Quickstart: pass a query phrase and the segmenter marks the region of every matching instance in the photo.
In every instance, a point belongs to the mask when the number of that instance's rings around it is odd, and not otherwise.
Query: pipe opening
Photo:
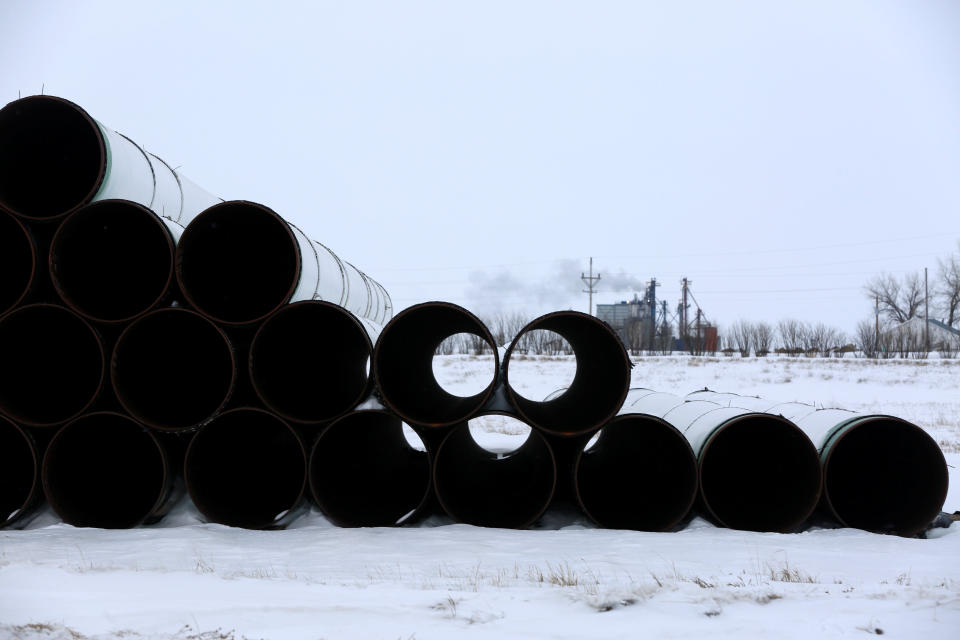
[[[119,401],[132,416],[147,425],[162,429],[185,429],[201,423],[221,409],[228,399],[236,375],[232,349],[224,333],[210,321],[190,310],[170,308],[152,312],[129,325],[119,338],[112,359],[113,385]]]
[[[15,424],[0,416],[0,527],[7,525],[23,514],[34,501],[37,489],[38,471],[36,452],[27,434]]]
[[[813,511],[819,498],[821,487],[820,463],[816,450],[806,435],[791,423],[779,417],[753,414],[730,420],[716,430],[701,451],[701,494],[706,508],[720,524],[731,528],[747,530],[789,532],[801,525]]]
[[[873,531],[912,535],[924,529],[939,513],[946,498],[948,479],[948,472],[943,454],[936,442],[918,426],[894,418],[868,419],[850,428],[836,439],[825,462],[825,489],[828,502],[837,518],[847,526]]]
[[[523,334],[516,349],[510,355],[510,383],[518,397],[527,400],[541,399],[545,402],[557,399],[566,392],[575,379],[577,367],[576,356],[571,345],[562,335],[550,330],[534,329]],[[559,372],[554,358],[558,356],[573,356],[572,366],[564,366]],[[549,381],[551,387],[555,387],[559,384],[560,388],[545,396],[543,392],[545,379],[544,375],[548,370],[550,374]]]
[[[361,411],[347,415],[330,425],[317,440],[310,459],[310,485],[316,502],[328,517],[340,526],[395,526],[411,520],[427,503],[431,490],[430,461],[420,442],[420,450],[410,446],[398,418],[382,411]]]
[[[185,479],[188,491],[196,507],[211,521],[231,526],[255,529],[266,529],[279,527],[285,516],[296,508],[302,500],[306,481],[306,454],[298,436],[283,420],[267,412],[255,409],[235,409],[215,418],[195,435],[187,451],[185,462]]]
[[[454,428],[441,444],[436,455],[434,470],[434,480],[437,496],[444,510],[457,521],[486,527],[523,528],[532,525],[547,508],[552,498],[556,484],[557,472],[552,453],[544,437],[536,431],[532,431],[523,446],[509,453],[493,453],[482,448],[471,436],[467,425],[461,424]]]
[[[300,252],[293,232],[281,217],[267,207],[252,202],[232,201],[212,206],[196,217],[183,232],[177,248],[177,276],[186,298],[202,313],[224,323],[243,324],[259,321],[290,300],[300,278]]]
[[[518,419],[508,416],[496,414],[488,414],[469,420],[468,425],[470,435],[476,444],[485,450],[495,454],[508,455],[523,446],[529,437],[532,430],[530,426]]]
[[[18,215],[33,219],[49,219],[65,214],[91,200],[99,189],[106,167],[106,150],[98,126],[81,108],[65,100],[49,96],[32,96],[7,104],[0,112],[0,206]]]
[[[414,424],[430,426],[445,426],[462,422],[481,408],[492,393],[499,361],[493,338],[482,322],[466,309],[447,303],[435,302],[410,307],[394,317],[382,332],[374,353],[374,374],[384,402],[405,420]],[[434,355],[439,345],[447,338],[458,333],[470,334],[493,350],[488,384],[479,392],[467,397],[455,395],[445,390],[438,381],[433,368]]]
[[[576,435],[597,429],[610,419],[620,409],[629,388],[631,362],[619,338],[605,323],[585,314],[569,311],[545,315],[528,324],[514,340],[507,352],[504,369],[508,395],[522,418],[532,425],[557,435]],[[518,393],[513,382],[514,352],[525,338],[526,334],[535,330],[546,330],[558,334],[568,342],[576,359],[576,372],[565,393],[549,401],[539,402],[524,397]],[[556,385],[551,384],[550,388],[539,389],[534,395],[541,398]]]
[[[69,216],[60,227],[53,239],[50,253],[51,275],[55,287],[66,304],[79,313],[95,320],[118,322],[138,316],[158,304],[168,290],[172,279],[175,246],[173,238],[164,223],[149,209],[133,202],[118,200],[105,200],[88,205]]]
[[[616,418],[603,428],[593,446],[588,443],[576,466],[575,482],[578,502],[585,513],[599,525],[608,528],[659,531],[671,530],[681,522],[693,506],[697,491],[697,463],[691,447],[682,434],[666,422],[654,417],[627,414]]]
[[[304,301],[284,307],[264,322],[252,342],[249,361],[251,380],[258,395],[268,408],[293,421],[314,423],[333,419],[354,408],[368,396],[371,381],[366,366],[372,350],[372,344],[365,330],[353,315],[341,307],[321,301]]]
[[[476,352],[489,350],[489,346],[481,336],[468,333],[457,333],[445,339],[436,349],[432,362],[432,374],[441,388],[451,395],[463,398],[483,393],[494,381],[494,372],[482,371],[471,365],[477,358]]]
[[[167,466],[165,454],[155,436],[131,419],[115,413],[94,413],[79,418],[61,429],[49,444],[43,463],[43,483],[48,502],[64,522],[78,527],[129,528],[142,523],[162,504],[167,484]]]
[[[0,271],[3,275],[0,279],[0,315],[19,304],[29,291],[35,275],[36,263],[34,246],[27,231],[17,219],[8,214],[0,212]]]
[[[408,445],[414,450],[419,451],[426,452],[427,448],[426,444],[418,433],[410,426],[405,421],[402,425],[402,433]]]
[[[21,423],[34,426],[49,426],[64,422],[81,413],[93,402],[101,387],[104,370],[103,354],[100,341],[93,329],[77,315],[61,307],[43,304],[22,307],[0,318],[0,410]]]

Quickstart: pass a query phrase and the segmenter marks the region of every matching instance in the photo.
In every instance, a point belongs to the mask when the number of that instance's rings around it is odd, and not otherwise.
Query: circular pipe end
[[[15,423],[0,416],[0,528],[12,525],[26,514],[37,501],[41,489],[38,454],[31,437]]]
[[[140,204],[123,200],[104,200],[87,205],[70,215],[59,227],[52,240],[49,259],[52,282],[63,301],[73,310],[91,320],[116,323],[128,321],[154,308],[167,293],[172,281],[175,246],[173,235],[155,213]]]
[[[768,414],[745,414],[726,421],[709,436],[700,453],[700,491],[704,505],[711,516],[722,525],[735,529],[760,531],[789,532],[796,530],[813,512],[821,495],[822,477],[819,456],[811,441],[797,426],[782,417]]]
[[[276,213],[266,206],[246,201],[228,201],[210,207],[197,216],[185,229],[177,246],[175,267],[178,282],[188,302],[206,316],[225,324],[239,325],[254,323],[262,320],[289,301],[297,287],[301,271],[301,257],[298,242],[289,225]]]
[[[429,455],[410,446],[404,436],[400,419],[384,411],[359,411],[343,417],[331,424],[316,441],[310,458],[309,469],[310,488],[316,502],[330,520],[339,525],[352,527],[395,526],[413,520],[428,503],[432,491]]]
[[[834,516],[844,525],[876,532],[913,536],[926,528],[942,509],[948,490],[949,475],[944,455],[934,439],[919,426],[896,417],[878,416],[859,420],[843,430],[826,448],[824,459],[825,496],[827,504]]]
[[[130,418],[116,413],[103,412],[85,415],[64,426],[51,440],[44,457],[42,469],[43,486],[48,502],[64,522],[78,527],[121,528],[135,527],[150,518],[164,503],[168,482],[169,464],[164,450],[154,434]]]
[[[95,331],[78,315],[60,306],[45,304],[23,306],[0,318],[0,411],[22,424],[38,427],[54,426],[68,421],[85,411],[94,401],[102,386],[105,366],[101,342]]]
[[[107,153],[105,141],[97,123],[81,108],[72,102],[52,96],[31,96],[10,103],[0,110],[0,208],[27,219],[50,220],[64,216],[92,200],[105,178]]]
[[[285,421],[267,411],[250,408],[240,408],[223,413],[202,428],[193,438],[186,452],[184,471],[187,489],[197,509],[209,520],[221,524],[252,529],[268,529],[282,527],[286,517],[294,512],[303,499],[306,483],[306,452],[299,436]]]
[[[616,417],[602,429],[596,443],[579,454],[575,465],[574,480],[577,501],[585,513],[600,526],[607,528],[653,531],[668,531],[677,527],[692,509],[698,490],[698,469],[695,455],[688,441],[675,427],[656,417],[637,414],[624,414]]]
[[[283,307],[268,318],[257,331],[250,346],[249,368],[252,385],[258,396],[268,408],[288,420],[303,423],[314,424],[335,419],[353,409],[369,395],[372,380],[367,371],[367,365],[372,353],[372,343],[364,327],[352,313],[337,305],[320,301],[302,301]]]
[[[151,427],[167,430],[182,430],[196,426],[221,410],[228,400],[237,375],[235,357],[227,336],[219,327],[196,312],[180,308],[167,308],[148,313],[129,325],[118,338],[111,362],[113,388],[120,403],[134,418]]]
[[[582,435],[598,429],[615,415],[621,407],[629,390],[632,364],[625,348],[616,333],[605,323],[592,316],[574,311],[561,311],[544,315],[531,322],[519,332],[507,350],[504,361],[504,375],[507,393],[512,404],[526,422],[553,435],[566,436]],[[533,401],[521,395],[509,384],[509,369],[511,356],[523,335],[532,330],[548,330],[559,335],[569,343],[575,355],[577,366],[575,377],[565,392],[548,401]]]
[[[493,336],[479,318],[464,308],[445,302],[429,302],[410,307],[397,314],[384,328],[375,346],[372,369],[384,403],[409,423],[434,428],[450,426],[467,420],[483,407],[493,392],[499,367],[499,356]],[[441,387],[433,373],[433,358],[438,346],[448,337],[460,333],[474,334],[493,350],[493,368],[490,384],[477,394],[467,397],[455,396]]]
[[[18,219],[7,213],[0,211],[0,271],[3,275],[0,279],[0,316],[21,303],[33,285],[37,270],[36,257],[36,249],[28,231]]]

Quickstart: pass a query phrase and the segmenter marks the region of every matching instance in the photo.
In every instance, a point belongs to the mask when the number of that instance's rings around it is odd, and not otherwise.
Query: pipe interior
[[[198,314],[183,309],[166,309],[148,314],[131,324],[119,339],[113,355],[112,368],[114,387],[121,403],[135,418],[151,426],[167,429],[182,429],[197,425],[215,413],[227,401],[234,379],[234,362],[230,344],[218,327]]]
[[[577,493],[581,507],[599,525],[609,528],[654,531],[670,530],[679,524],[691,509],[697,492],[697,468],[695,456],[683,435],[669,424],[655,418],[636,416],[624,416],[611,422],[602,431],[595,445],[587,449],[579,459],[576,476]]]
[[[471,436],[466,423],[454,428],[440,446],[435,461],[434,479],[437,495],[445,511],[457,521],[486,527],[521,528],[529,526],[539,518],[551,501],[556,483],[557,473],[552,455],[544,437],[534,430],[523,445],[512,452],[499,454],[488,451],[479,446]]]
[[[79,108],[66,101],[48,96],[32,96],[9,104],[0,111],[0,206],[12,212],[29,218],[44,219],[58,216],[89,201],[99,188],[105,168],[105,150],[96,124]]]
[[[185,477],[188,490],[195,505],[209,520],[227,525],[255,529],[272,528],[299,504],[303,496],[306,476],[306,456],[300,439],[284,421],[266,412],[247,409],[229,411],[213,420],[195,435],[187,452],[185,463]]]
[[[119,321],[139,315],[156,305],[168,290],[172,277],[175,244],[167,228],[149,209],[128,201],[108,200],[88,205],[67,218],[56,234],[51,249],[51,274],[55,286],[65,302],[80,313],[98,320]]]
[[[496,374],[495,357],[490,384],[480,393],[467,397],[456,396],[443,389],[433,373],[433,357],[437,348],[446,337],[461,333],[474,334],[495,349],[493,338],[480,320],[465,310],[448,304],[433,304],[410,309],[395,317],[381,335],[375,354],[374,373],[385,402],[408,422],[432,426],[453,424],[464,420],[480,409],[492,391]]]
[[[785,532],[793,530],[804,522],[816,506],[821,491],[821,475],[819,457],[810,440],[793,424],[774,416],[751,415],[728,422],[709,440],[701,453],[701,494],[706,508],[722,525],[735,529]]]
[[[937,516],[946,498],[948,475],[944,456],[936,442],[920,428],[904,421],[893,419],[875,419],[858,424],[839,437],[833,447],[825,466],[825,488],[829,502],[838,518],[848,526],[868,530],[911,535],[923,529]]]
[[[178,247],[178,276],[185,294],[199,310],[220,321],[240,324],[260,320],[289,300],[299,280],[299,249],[294,236],[287,224],[275,213],[263,206],[245,202],[226,202],[209,208],[190,223],[182,235]],[[303,259],[314,260],[312,255]]]
[[[529,324],[514,341],[510,352],[524,333],[538,329],[552,331],[564,338],[572,347],[576,360],[576,372],[572,382],[564,393],[549,401],[533,401],[518,394],[509,383],[510,354],[506,363],[508,387],[512,401],[525,420],[545,430],[565,435],[584,433],[599,427],[619,410],[629,388],[630,376],[630,361],[620,340],[607,326],[587,316],[561,313],[548,315]]]
[[[32,241],[23,226],[9,214],[0,212],[0,271],[3,275],[0,279],[0,316],[23,299],[31,284],[35,270],[35,254]]]
[[[345,416],[326,429],[316,442],[310,461],[310,483],[316,502],[330,519],[343,526],[393,526],[409,520],[426,502],[431,490],[430,464],[428,455],[411,447],[404,436],[401,421],[388,413],[363,411]]]
[[[65,426],[51,442],[45,455],[43,469],[44,487],[49,503],[65,522],[79,527],[124,528],[133,527],[145,521],[161,503],[167,481],[167,469],[164,454],[155,437],[135,421],[118,414],[99,413],[86,415]]]
[[[370,341],[361,325],[344,309],[321,302],[303,302],[283,308],[263,324],[251,346],[250,363],[251,377],[256,391],[267,406],[289,419],[302,422],[318,422],[334,418],[350,410],[366,397],[370,381],[366,366],[372,350]]]
[[[20,308],[0,320],[0,410],[20,422],[33,425],[51,425],[66,421],[86,408],[98,393],[103,378],[103,355],[99,339],[90,326],[74,314],[62,308],[50,305],[35,305]]]
[[[8,420],[0,418],[0,526],[17,517],[32,501],[38,477],[37,462],[35,452],[26,434],[18,427]]]

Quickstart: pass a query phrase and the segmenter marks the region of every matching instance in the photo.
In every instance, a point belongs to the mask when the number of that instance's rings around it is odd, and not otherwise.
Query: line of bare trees
[[[554,332],[541,330],[525,332],[516,346],[517,353],[543,355],[572,355],[572,349],[568,342]],[[500,346],[507,346],[531,319],[523,314],[514,312],[480,318],[490,331],[496,344]],[[465,354],[480,355],[492,353],[489,344],[479,336],[463,333],[447,337],[436,349],[437,355]]]
[[[846,334],[838,329],[821,323],[812,324],[793,319],[785,319],[778,322],[776,326],[766,322],[752,322],[745,320],[739,320],[726,331],[723,339],[725,347],[722,351],[727,354],[739,353],[743,357],[754,355],[761,357],[774,353],[796,356],[802,355],[827,357],[832,356],[840,356],[854,349],[853,345],[848,344]]]

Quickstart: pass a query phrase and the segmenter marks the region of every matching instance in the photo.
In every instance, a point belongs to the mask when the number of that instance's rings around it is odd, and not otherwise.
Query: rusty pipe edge
[[[134,420],[122,414],[110,412],[97,412],[82,416],[64,426],[55,435],[48,446],[42,463],[42,482],[48,503],[64,522],[79,527],[92,527],[114,529],[129,528],[158,521],[167,513],[177,495],[174,490],[176,475],[175,465],[155,434]]]
[[[411,306],[398,313],[383,329],[374,349],[372,368],[378,389],[383,402],[406,422],[422,426],[426,429],[440,429],[463,422],[474,416],[490,399],[498,382],[499,354],[493,336],[483,322],[470,311],[452,303],[435,301]],[[493,352],[493,364],[490,384],[480,392],[470,397],[455,396],[442,388],[433,373],[433,358],[437,348],[445,339],[460,332],[477,336],[490,346]]]
[[[0,279],[0,316],[19,305],[24,299],[33,286],[37,271],[36,248],[30,234],[21,221],[6,212],[0,211],[0,271],[3,275]]]
[[[43,492],[40,481],[40,460],[37,446],[30,434],[15,423],[0,416],[0,528],[10,527],[24,520],[38,505]]]
[[[351,413],[330,424],[316,440],[309,460],[309,483],[315,502],[330,520],[340,526],[352,527],[395,526],[415,521],[430,503],[432,495],[430,454],[412,448],[404,436],[401,419],[386,411],[364,410]]]
[[[464,422],[453,427],[441,443],[435,455],[433,471],[434,486],[439,503],[448,515],[459,522],[487,527],[512,528],[527,528],[538,520],[551,503],[557,483],[557,467],[553,452],[544,435],[533,429],[520,447],[508,453],[495,453],[482,448],[471,436],[468,423]]]
[[[376,337],[379,328],[365,320],[361,320],[344,308],[327,302],[312,300],[288,304],[274,313],[259,327],[251,343],[248,364],[250,379],[255,392],[265,406],[287,420],[307,424],[317,424],[333,420],[349,412],[369,396],[373,381],[367,370],[373,348],[371,336]]]
[[[615,415],[621,407],[629,389],[632,364],[623,344],[615,332],[605,323],[592,316],[574,311],[559,311],[544,315],[532,321],[521,330],[509,346],[504,357],[503,378],[508,402],[522,420],[537,428],[554,435],[565,436],[578,436],[598,429]],[[539,402],[522,397],[509,383],[509,367],[514,351],[523,335],[533,330],[547,330],[557,333],[569,343],[575,355],[577,367],[574,379],[566,391],[551,400]]]
[[[213,323],[196,312],[181,308],[166,308],[147,313],[127,326],[118,339],[111,360],[112,385],[118,401],[131,416],[148,426],[164,430],[185,430],[199,425],[223,409],[230,397],[238,375],[234,351],[225,333]]]
[[[193,183],[156,155],[150,153],[127,137],[100,124],[79,106],[65,99],[46,95],[38,95],[19,99],[0,109],[0,208],[32,221],[58,220],[91,201],[118,198],[135,201],[182,225],[202,210],[219,200]]]
[[[97,397],[103,385],[105,364],[101,339],[88,323],[75,313],[60,306],[48,304],[35,304],[21,307],[0,317],[0,412],[23,425],[33,427],[50,427],[65,423],[87,410]]]
[[[184,464],[184,476],[187,490],[197,509],[210,521],[230,526],[252,529],[278,529],[286,526],[303,512],[307,480],[307,454],[301,438],[291,426],[271,412],[254,408],[237,408],[223,413],[202,427],[193,437],[187,449]]]
[[[600,430],[597,441],[585,450],[580,446],[574,465],[574,483],[576,500],[585,514],[601,527],[650,531],[671,531],[683,523],[693,507],[698,493],[699,473],[696,457],[689,443],[677,429],[662,419],[647,415],[626,413],[616,416]]]
[[[176,240],[181,228],[171,221],[165,221],[143,205],[124,200],[101,200],[82,207],[65,218],[53,236],[49,256],[50,273],[54,288],[67,306],[90,320],[109,323],[127,322],[158,306],[168,294],[173,280],[173,268]]]

